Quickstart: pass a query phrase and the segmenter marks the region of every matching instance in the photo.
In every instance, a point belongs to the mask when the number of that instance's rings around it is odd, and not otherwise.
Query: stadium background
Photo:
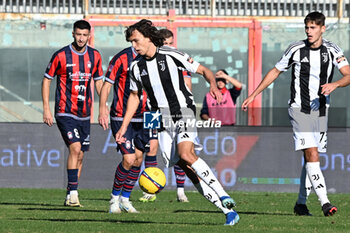
[[[346,57],[350,58],[349,18],[350,14],[350,4],[346,1],[302,1],[287,1],[283,3],[272,1],[239,1],[220,0],[204,1],[107,1],[34,1],[8,1],[2,0],[0,6],[0,102],[0,187],[65,187],[65,161],[68,153],[56,127],[50,128],[42,124],[41,81],[46,67],[53,52],[72,41],[72,24],[75,20],[85,18],[93,25],[93,37],[90,43],[100,51],[103,57],[103,67],[105,72],[110,58],[124,47],[131,46],[125,40],[123,32],[126,26],[143,18],[150,18],[158,27],[166,27],[174,31],[178,49],[187,52],[195,59],[213,70],[223,68],[245,85],[238,102],[238,106],[256,86],[264,75],[277,61],[290,43],[304,38],[303,16],[314,10],[322,11],[327,17],[327,30],[324,37],[338,44],[344,51]],[[237,126],[200,132],[200,141],[205,144],[205,149],[201,154],[217,172],[220,180],[227,189],[255,191],[297,191],[299,172],[302,163],[301,154],[293,152],[293,141],[286,110],[289,95],[290,73],[286,72],[257,99],[248,113],[237,110]],[[349,90],[341,89],[332,94],[332,112],[330,117],[329,151],[321,156],[321,166],[325,173],[330,192],[350,192],[349,187],[342,185],[348,182],[350,169],[349,137]],[[82,188],[111,188],[115,166],[121,158],[115,152],[112,138],[96,124],[98,102],[96,98],[93,120],[91,150],[86,157],[83,174],[80,183]],[[202,78],[195,75],[192,80],[194,97],[199,109],[208,87]],[[166,170],[170,184],[167,188],[176,188],[172,172]],[[55,84],[51,86],[51,98],[53,106]],[[339,72],[335,72],[335,79],[339,78]],[[163,166],[159,155],[159,165]]]

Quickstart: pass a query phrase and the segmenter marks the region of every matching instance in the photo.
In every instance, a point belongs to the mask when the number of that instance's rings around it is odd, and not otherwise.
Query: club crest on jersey
[[[322,53],[322,59],[323,63],[324,63],[328,62],[328,53]]]
[[[338,57],[337,56],[336,60],[338,64],[346,60],[345,56],[343,55]]]
[[[161,71],[165,71],[166,66],[165,68],[165,62],[163,61],[158,61],[158,63],[160,67]]]
[[[194,58],[190,57],[187,59],[188,62],[192,64],[194,60],[192,59]]]
[[[68,138],[71,139],[73,138],[73,135],[71,131],[70,130],[67,134]]]
[[[87,67],[90,68],[91,68],[91,62],[89,60],[87,63]]]

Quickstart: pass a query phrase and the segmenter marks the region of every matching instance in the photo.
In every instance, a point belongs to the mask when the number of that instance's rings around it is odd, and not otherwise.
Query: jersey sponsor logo
[[[87,67],[90,68],[91,68],[91,62],[89,60],[87,63]]]
[[[146,129],[160,129],[161,125],[161,113],[158,111],[154,112],[144,112],[143,117],[143,128]]]
[[[84,85],[75,85],[74,89],[76,89],[74,90],[81,92],[79,91],[84,91],[85,92],[87,87]]]
[[[50,62],[47,67],[49,70],[51,67],[52,63]]]
[[[76,66],[76,64],[66,64],[66,67],[72,67]]]
[[[192,59],[194,58],[190,57],[187,59],[188,62],[192,64],[194,60]]]
[[[346,61],[346,59],[344,55],[337,57],[336,60],[338,64],[344,61]]]
[[[328,53],[322,53],[322,62],[324,63],[328,62]]]
[[[145,76],[149,74],[146,72],[148,71],[144,70],[141,72],[141,76]]]
[[[309,61],[307,57],[305,57],[300,61],[303,63],[309,63]]]
[[[82,95],[78,95],[77,99],[78,97],[78,101],[85,101],[86,97]]]

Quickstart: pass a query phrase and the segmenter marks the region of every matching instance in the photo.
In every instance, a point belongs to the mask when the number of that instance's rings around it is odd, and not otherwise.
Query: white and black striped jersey
[[[326,97],[321,94],[321,85],[331,82],[334,71],[334,67],[340,69],[348,64],[348,62],[344,55],[342,50],[335,44],[324,39],[320,47],[315,49],[310,47],[307,40],[300,41],[292,43],[287,49],[280,60],[275,66],[279,71],[285,71],[292,66],[291,95],[289,102],[289,106],[300,108],[302,112],[309,114],[311,110],[311,103],[314,101],[319,101],[319,106],[320,116],[324,116],[326,108]]]
[[[186,70],[193,73],[196,72],[200,64],[192,59],[188,54],[179,51],[173,48],[164,46],[158,48],[154,56],[150,59],[146,59],[141,57],[133,62],[130,67],[130,71],[131,78],[130,89],[134,91],[140,91],[143,87],[146,91],[153,111],[161,108],[165,108],[169,109],[172,116],[181,116],[181,108],[191,108],[195,114],[195,105],[191,91],[187,87],[184,82],[183,71]]]

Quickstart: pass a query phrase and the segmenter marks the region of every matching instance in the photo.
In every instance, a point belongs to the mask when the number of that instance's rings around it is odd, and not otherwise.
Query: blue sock
[[[78,188],[78,169],[67,169],[68,178],[67,193],[73,190],[77,190]]]

